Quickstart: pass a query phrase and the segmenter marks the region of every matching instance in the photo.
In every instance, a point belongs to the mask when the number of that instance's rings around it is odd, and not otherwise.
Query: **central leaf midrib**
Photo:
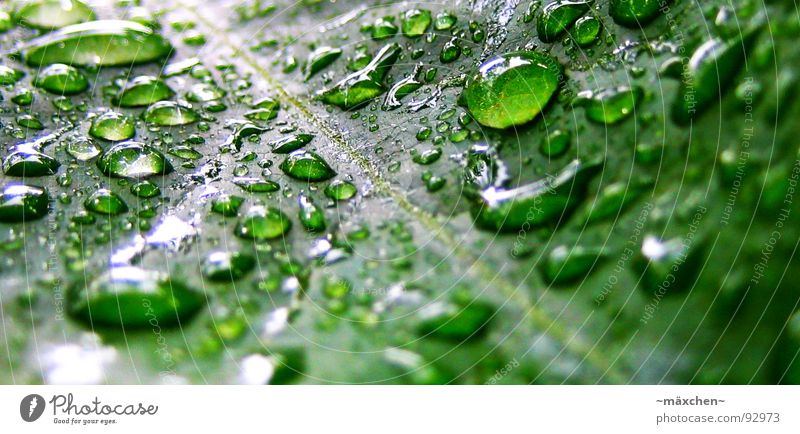
[[[234,42],[227,31],[217,26],[203,15],[192,5],[186,5],[184,9],[191,13],[216,35],[220,37],[224,45],[236,52],[237,56],[257,72],[271,88],[287,101],[312,124],[318,128],[334,144],[343,152],[353,159],[373,184],[378,192],[384,193],[407,213],[431,232],[462,261],[473,264],[466,268],[472,276],[487,284],[487,276],[492,276],[490,284],[499,287],[504,294],[512,299],[525,310],[525,316],[530,317],[534,326],[542,330],[549,336],[557,340],[570,352],[581,357],[596,367],[614,384],[622,384],[624,377],[618,370],[616,363],[612,363],[594,346],[590,346],[582,342],[577,335],[572,336],[544,311],[536,306],[519,290],[519,286],[508,281],[467,251],[462,246],[444,225],[439,224],[434,216],[412,203],[403,195],[392,187],[370,161],[349,144],[342,134],[334,129],[325,121],[316,115],[302,97],[291,94],[265,69],[261,67],[249,51],[241,49],[242,45]]]

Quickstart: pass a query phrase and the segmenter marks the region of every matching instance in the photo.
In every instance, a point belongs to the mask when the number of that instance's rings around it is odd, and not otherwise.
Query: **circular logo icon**
[[[45,400],[41,395],[35,394],[30,394],[22,399],[20,406],[20,414],[23,420],[27,422],[32,422],[37,420],[43,413],[45,409]]]

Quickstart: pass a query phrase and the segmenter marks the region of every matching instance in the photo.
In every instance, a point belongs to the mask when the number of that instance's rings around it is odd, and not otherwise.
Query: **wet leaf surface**
[[[798,19],[791,2],[709,1],[701,5],[675,0],[659,10],[652,1],[542,2],[482,0],[415,6],[375,2],[143,1],[141,5],[158,23],[130,18],[125,3],[88,2],[93,12],[75,23],[17,25],[0,34],[3,161],[0,219],[2,338],[0,381],[7,383],[240,383],[255,378],[273,383],[485,383],[512,362],[501,383],[798,383],[800,374],[796,279],[800,273],[795,253],[800,235],[795,190],[800,171],[797,141]],[[498,58],[507,63],[487,83],[476,83]],[[79,351],[81,360],[58,357],[67,347]],[[561,12],[549,3],[577,3]],[[252,371],[272,367],[271,377]]]

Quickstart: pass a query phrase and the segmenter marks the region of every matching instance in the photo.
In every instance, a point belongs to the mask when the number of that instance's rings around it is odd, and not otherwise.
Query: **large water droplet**
[[[149,146],[136,142],[124,142],[115,145],[108,149],[104,155],[97,161],[97,165],[104,174],[111,176],[125,178],[139,178],[151,176],[159,174],[168,174],[173,170],[172,166],[166,158],[157,150]]]
[[[291,153],[280,165],[281,170],[293,178],[305,181],[312,182],[324,181],[334,177],[336,173],[321,156],[311,152],[301,150]]]
[[[119,20],[102,20],[73,25],[37,38],[27,43],[21,50],[26,62],[32,66],[60,63],[78,66],[120,66],[153,61],[167,56],[173,50],[168,41],[147,27],[135,22]]]
[[[71,315],[93,327],[107,327],[133,329],[142,328],[152,328],[152,322],[156,322],[159,327],[167,327],[187,322],[205,304],[206,298],[204,294],[193,289],[163,273],[130,266],[121,266],[113,268],[89,282],[80,282],[72,289],[69,306]]]
[[[712,39],[706,42],[696,49],[683,70],[679,92],[673,103],[672,112],[673,120],[679,124],[687,124],[693,119],[714,104],[719,101],[721,93],[729,88],[738,71],[744,63],[745,56],[758,33],[756,30],[748,30],[741,36],[728,41],[717,39]]]
[[[424,34],[430,26],[432,22],[432,13],[428,10],[411,9],[405,12],[402,17],[402,25],[401,23],[402,32],[406,37],[415,38]]]
[[[60,165],[56,159],[39,151],[33,146],[29,144],[21,144],[11,148],[9,154],[3,159],[3,169],[6,175],[13,176],[30,177],[51,175],[56,173]]]
[[[4,65],[0,65],[0,85],[10,85],[14,84],[22,78],[24,74],[20,71],[14,69]]]
[[[481,65],[479,72],[472,77],[466,86],[463,96],[467,107],[475,119],[484,126],[501,129],[524,124],[534,119],[550,101],[558,89],[561,76],[561,68],[555,59],[543,54],[532,52],[516,52],[494,58]]]
[[[124,213],[128,210],[127,204],[115,193],[107,189],[99,189],[90,195],[83,204],[86,210],[100,214],[111,215],[116,215]]]
[[[534,183],[508,190],[491,186],[480,193],[480,199],[473,208],[476,224],[480,227],[487,230],[507,232],[549,223],[557,223],[563,220],[584,200],[587,185],[603,167],[602,163],[584,163],[576,160],[567,165],[555,178],[548,178]]]
[[[49,196],[44,188],[16,183],[5,184],[2,190],[2,196],[0,196],[0,222],[4,222],[9,223],[31,221],[44,217],[48,213]]]
[[[135,134],[135,121],[129,116],[113,111],[107,111],[93,119],[89,132],[94,137],[104,139],[110,141],[120,141],[132,138]]]
[[[42,29],[55,29],[92,20],[95,18],[95,14],[87,4],[79,0],[30,0],[26,2],[21,2],[13,17],[22,24],[26,26]]]
[[[44,89],[49,92],[60,95],[72,95],[80,93],[87,89],[89,85],[88,81],[85,76],[74,67],[62,64],[54,64],[46,67],[41,70],[34,81],[34,85]]]
[[[274,239],[282,236],[291,229],[291,221],[283,212],[276,208],[259,206],[255,206],[250,208],[242,219],[237,225],[234,232],[238,237],[260,241],[264,241]]]

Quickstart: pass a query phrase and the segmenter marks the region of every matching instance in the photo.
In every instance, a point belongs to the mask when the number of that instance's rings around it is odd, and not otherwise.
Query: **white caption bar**
[[[562,386],[495,387],[479,386],[407,387],[381,386],[296,386],[274,387],[212,386],[2,386],[0,390],[0,433],[83,432],[121,433],[166,432],[243,432],[408,433],[447,432],[470,433],[515,432],[540,432],[548,428],[564,432],[586,429],[621,432],[729,433],[800,433],[800,387],[742,386]]]

